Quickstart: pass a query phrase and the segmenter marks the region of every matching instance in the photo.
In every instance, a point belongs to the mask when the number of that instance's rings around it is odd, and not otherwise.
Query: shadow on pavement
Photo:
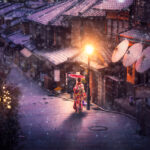
[[[61,149],[69,150],[74,149],[76,147],[80,147],[80,146],[77,141],[78,137],[78,132],[79,134],[82,124],[82,119],[87,116],[87,112],[81,112],[80,114],[74,113],[73,113],[63,122],[58,130],[59,131],[54,132],[54,134],[52,134],[49,142],[49,147],[55,149],[59,149],[63,150]]]

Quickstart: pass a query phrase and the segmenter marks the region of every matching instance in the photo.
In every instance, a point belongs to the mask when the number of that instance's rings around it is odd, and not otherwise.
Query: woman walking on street
[[[81,112],[83,108],[82,101],[83,101],[85,97],[85,93],[84,86],[81,82],[81,78],[78,78],[77,82],[74,88],[73,87],[74,95],[74,103],[73,108],[74,108],[76,112],[80,113]]]

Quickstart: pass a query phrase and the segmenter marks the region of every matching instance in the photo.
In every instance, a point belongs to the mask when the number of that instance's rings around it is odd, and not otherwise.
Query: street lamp
[[[90,88],[89,84],[90,70],[90,56],[93,52],[94,49],[92,45],[86,45],[85,48],[85,52],[87,53],[88,57],[88,68],[87,81],[87,90],[88,88],[87,95],[87,110],[90,110]]]

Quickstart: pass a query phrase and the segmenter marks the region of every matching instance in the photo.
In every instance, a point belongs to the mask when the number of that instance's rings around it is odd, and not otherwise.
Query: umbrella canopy
[[[144,50],[141,57],[139,59],[136,63],[136,71],[140,73],[142,73],[146,71],[150,68],[150,46],[145,49]]]
[[[85,78],[85,76],[76,74],[69,74],[68,76],[72,78]]]
[[[137,43],[135,44],[129,48],[125,55],[124,56],[123,61],[123,65],[126,67],[130,66],[140,58],[142,54],[142,49],[143,47],[141,43]]]
[[[129,45],[129,41],[126,39],[124,40],[117,46],[113,52],[112,57],[112,62],[118,62],[124,55],[127,50]]]

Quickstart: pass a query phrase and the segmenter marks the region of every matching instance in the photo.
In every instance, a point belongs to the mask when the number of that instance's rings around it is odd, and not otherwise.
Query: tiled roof
[[[58,65],[63,63],[67,61],[75,56],[79,53],[79,50],[74,48],[65,48],[67,49],[63,49],[51,52],[50,52],[34,51],[34,53],[45,58],[55,65]]]
[[[30,41],[29,41],[25,43],[24,46],[31,51],[35,50],[36,48],[36,46]]]
[[[65,20],[63,16],[61,16],[53,23],[51,24],[55,26],[59,26],[68,27],[69,25],[69,23]]]
[[[150,42],[150,32],[146,32],[139,29],[140,30],[136,29],[133,29],[129,30],[120,34],[120,36],[128,38],[137,40],[142,41],[146,41]]]
[[[25,35],[20,32],[18,32],[18,31],[8,36],[8,39],[14,43],[14,44],[18,44],[23,45],[28,41],[29,41],[30,37],[29,35]]]
[[[106,14],[106,12],[102,10],[91,9],[82,14],[83,17],[96,17],[99,16],[97,17],[101,16],[105,16]]]
[[[74,5],[78,0],[69,0],[59,3],[57,3],[49,8],[46,9],[38,12],[27,17],[30,20],[46,25],[50,22],[53,23],[57,18],[57,17],[61,16],[64,12]]]
[[[80,12],[81,15],[83,13],[91,7],[98,1],[96,0],[82,0],[80,1],[71,9],[64,13],[64,15],[73,16],[78,16]]]
[[[96,51],[94,52],[92,58],[91,56],[91,61],[90,63],[92,68],[97,69],[101,69],[107,67],[108,64],[111,63],[112,50],[108,48],[107,49],[105,48],[101,48],[101,50],[100,51]],[[85,64],[86,65],[88,65],[88,58],[87,54],[84,53],[86,52],[82,52],[82,53],[73,59],[73,61]]]
[[[121,10],[129,8],[130,4],[131,6],[133,2],[133,0],[104,0],[103,2],[98,5],[94,6],[93,8],[97,9],[106,10]]]
[[[11,5],[11,3],[3,3],[0,5],[0,9],[7,7]]]
[[[20,8],[18,9],[13,11],[5,15],[4,17],[5,21],[7,19],[11,19],[21,17],[25,15],[27,15],[33,11],[32,9],[26,8]]]
[[[87,65],[88,65],[88,57],[84,52],[82,53],[76,57],[71,60],[74,62],[76,62],[81,63]],[[96,69],[100,69],[105,68],[105,66],[95,61],[92,61],[91,59],[90,64],[91,68]]]
[[[4,8],[0,10],[0,15],[3,15],[7,13],[16,9],[24,6],[24,4],[19,3],[15,3],[17,4],[14,4],[10,6]]]
[[[16,25],[24,21],[24,18],[18,18],[20,19],[16,19],[12,21],[11,21],[10,25],[11,27]]]
[[[35,9],[42,7],[46,5],[46,3],[42,1],[27,1],[25,4],[29,7]]]

